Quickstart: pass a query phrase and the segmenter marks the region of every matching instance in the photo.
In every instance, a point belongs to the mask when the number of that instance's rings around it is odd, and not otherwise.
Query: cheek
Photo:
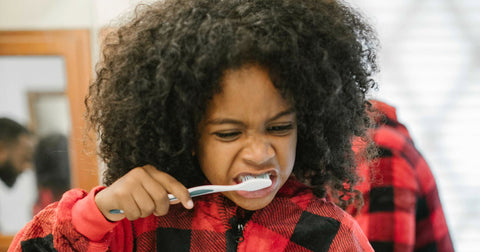
[[[285,180],[289,177],[292,172],[295,161],[296,153],[296,146],[297,142],[296,133],[285,143],[284,150],[281,157],[281,165],[283,168],[282,172]]]
[[[21,165],[22,167],[23,161],[21,157],[18,153],[14,153],[10,156],[10,160],[15,166],[15,167],[19,168]]]
[[[228,173],[232,158],[230,148],[224,147],[226,146],[221,146],[214,142],[204,141],[204,143],[199,149],[198,154],[198,158],[201,169],[203,173],[212,184],[225,184],[226,182]]]
[[[297,135],[295,132],[295,134],[290,145],[290,154],[291,158],[290,160],[292,168],[293,168],[294,162],[295,162],[296,154],[297,139]]]

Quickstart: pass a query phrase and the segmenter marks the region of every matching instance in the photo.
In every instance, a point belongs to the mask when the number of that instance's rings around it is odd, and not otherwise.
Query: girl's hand
[[[142,217],[146,217],[152,214],[158,216],[167,215],[171,203],[168,197],[168,193],[172,194],[179,200],[173,203],[181,202],[185,208],[189,209],[193,208],[193,202],[186,187],[167,173],[158,170],[154,167],[150,165],[144,165],[146,166],[134,168],[122,177],[106,188],[96,194],[95,199],[95,203],[104,216],[110,221],[118,221],[126,217],[129,220],[135,220]],[[108,211],[113,209],[119,209],[123,210],[124,214],[113,214]]]

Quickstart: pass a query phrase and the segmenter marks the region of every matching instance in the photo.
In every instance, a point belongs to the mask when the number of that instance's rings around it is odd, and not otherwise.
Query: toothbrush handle
[[[218,192],[229,191],[236,190],[238,186],[234,186],[214,185],[202,185],[204,186],[200,186],[189,188],[188,190],[190,194],[191,197],[194,197],[208,194]],[[170,201],[177,200],[177,198],[171,194],[168,194],[169,199]]]
[[[208,194],[218,192],[234,190],[236,189],[236,186],[231,186],[211,185],[205,185],[203,186],[199,186],[188,189],[189,192],[191,197],[194,197]],[[113,209],[109,211],[112,214],[124,214],[123,210],[119,209]],[[178,199],[173,195],[172,194],[168,194],[169,200],[173,201]]]
[[[195,189],[190,191],[190,196],[192,197],[199,196],[211,193],[214,193],[215,191],[211,189]],[[172,201],[177,200],[177,199],[174,195],[170,194],[168,194],[169,200]],[[194,189],[193,187],[192,189]]]

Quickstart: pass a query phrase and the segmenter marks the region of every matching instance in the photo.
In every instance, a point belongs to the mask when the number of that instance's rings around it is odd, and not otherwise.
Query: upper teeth
[[[263,173],[265,174],[256,175],[258,176],[251,175],[247,175],[243,176],[240,178],[242,182],[244,182],[251,179],[269,179],[270,176],[269,173]]]

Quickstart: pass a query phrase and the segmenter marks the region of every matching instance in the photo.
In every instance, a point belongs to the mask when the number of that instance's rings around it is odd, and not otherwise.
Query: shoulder
[[[362,231],[358,232],[360,229],[357,223],[352,216],[347,213],[342,209],[332,202],[321,198],[314,197],[308,207],[302,214],[302,215],[306,221],[308,219],[309,223],[317,227],[317,229],[327,230],[333,234],[337,234],[340,232],[348,232],[354,234],[363,235]]]
[[[385,103],[377,101],[371,101],[372,105],[371,117],[372,117],[375,126],[372,132],[373,140],[379,148],[404,154],[408,158],[409,153],[419,153],[415,147],[409,132],[405,125],[404,125],[398,121],[395,108]]]
[[[68,191],[67,191],[59,202],[54,202],[41,211],[19,232],[17,234],[12,242],[11,249],[15,251],[24,249],[29,250],[29,248],[44,248],[48,250],[53,249],[54,239],[57,243],[61,242],[54,236],[58,235],[62,235],[69,230],[73,230],[73,227],[71,223],[71,213],[73,205],[79,200],[84,198],[88,193],[80,189],[73,189]],[[78,240],[80,235],[70,231],[72,240]],[[86,243],[77,242],[81,245],[86,245]]]
[[[293,227],[293,232],[289,240],[303,247],[316,251],[325,251],[329,250],[338,251],[372,251],[369,242],[354,219],[348,214],[335,204],[323,198],[319,198],[314,195],[308,187],[299,185],[297,181],[290,181],[287,185],[290,191],[296,193],[288,197],[285,195],[276,201],[272,202],[276,212],[269,215],[273,222],[279,223],[286,222],[290,222]],[[281,213],[286,213],[282,216],[278,217]]]
[[[416,177],[418,172],[428,166],[421,154],[415,146],[407,128],[401,123],[397,119],[395,108],[381,102],[372,102],[374,111],[376,112],[375,119],[375,127],[372,131],[372,138],[378,149],[378,153],[374,160],[375,166],[366,166],[374,170],[372,175],[379,178],[383,184],[393,184],[392,178],[396,178],[397,186],[407,187],[413,190],[418,190]]]
[[[373,251],[366,237],[355,220],[335,204],[324,199],[313,197],[308,207],[302,212],[298,221],[295,225],[294,231],[290,240],[306,248],[316,251]]]

